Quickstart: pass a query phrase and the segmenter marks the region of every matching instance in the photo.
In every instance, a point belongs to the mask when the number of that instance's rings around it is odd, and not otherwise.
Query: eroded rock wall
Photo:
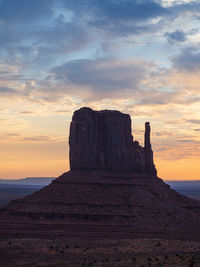
[[[82,108],[74,112],[70,128],[70,135],[69,139],[70,151],[70,168],[76,170],[83,170],[98,169],[114,171],[125,171],[150,172],[149,166],[147,169],[146,163],[147,161],[145,157],[149,154],[141,147],[137,141],[133,141],[133,137],[131,133],[131,119],[129,115],[116,111],[107,110],[95,111],[89,108]]]

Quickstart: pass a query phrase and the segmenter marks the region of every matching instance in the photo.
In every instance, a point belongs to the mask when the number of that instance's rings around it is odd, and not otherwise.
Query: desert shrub
[[[132,260],[134,263],[136,260],[136,258],[133,257]]]
[[[195,266],[195,262],[193,261],[191,261],[189,265],[189,267],[194,267]]]
[[[180,258],[183,262],[184,258],[183,255],[182,257],[181,255]]]
[[[152,261],[152,260],[149,256],[148,259],[147,257],[148,261]]]
[[[157,247],[161,246],[161,243],[159,242],[160,243],[156,243],[155,246]]]
[[[165,255],[165,259],[168,259],[169,258],[168,255]]]

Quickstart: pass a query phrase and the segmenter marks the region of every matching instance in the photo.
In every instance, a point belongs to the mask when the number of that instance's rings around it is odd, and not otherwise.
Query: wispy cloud
[[[186,121],[193,124],[200,124],[200,119],[191,119],[189,120]]]

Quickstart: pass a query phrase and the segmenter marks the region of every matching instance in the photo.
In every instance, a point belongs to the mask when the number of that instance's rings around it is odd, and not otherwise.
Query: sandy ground
[[[82,240],[55,240],[33,239],[0,239],[0,267],[19,266],[70,266],[120,266],[124,267],[129,266],[176,266],[185,267],[200,266],[200,242],[181,241],[175,240],[151,239],[135,239],[111,240],[107,239],[95,241],[95,240],[86,241]]]

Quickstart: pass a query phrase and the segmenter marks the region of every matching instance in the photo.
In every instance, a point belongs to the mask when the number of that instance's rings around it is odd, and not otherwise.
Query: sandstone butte
[[[96,111],[89,108],[82,108],[74,112],[70,128],[69,142],[70,150],[70,170],[56,179],[49,185],[36,192],[21,199],[14,200],[0,210],[0,238],[14,237],[49,238],[126,238],[143,237],[200,240],[200,203],[180,194],[173,190],[159,178],[153,160],[153,153],[150,141],[150,122],[145,122],[144,147],[140,146],[138,142],[133,140],[130,116],[117,111],[106,110]]]

